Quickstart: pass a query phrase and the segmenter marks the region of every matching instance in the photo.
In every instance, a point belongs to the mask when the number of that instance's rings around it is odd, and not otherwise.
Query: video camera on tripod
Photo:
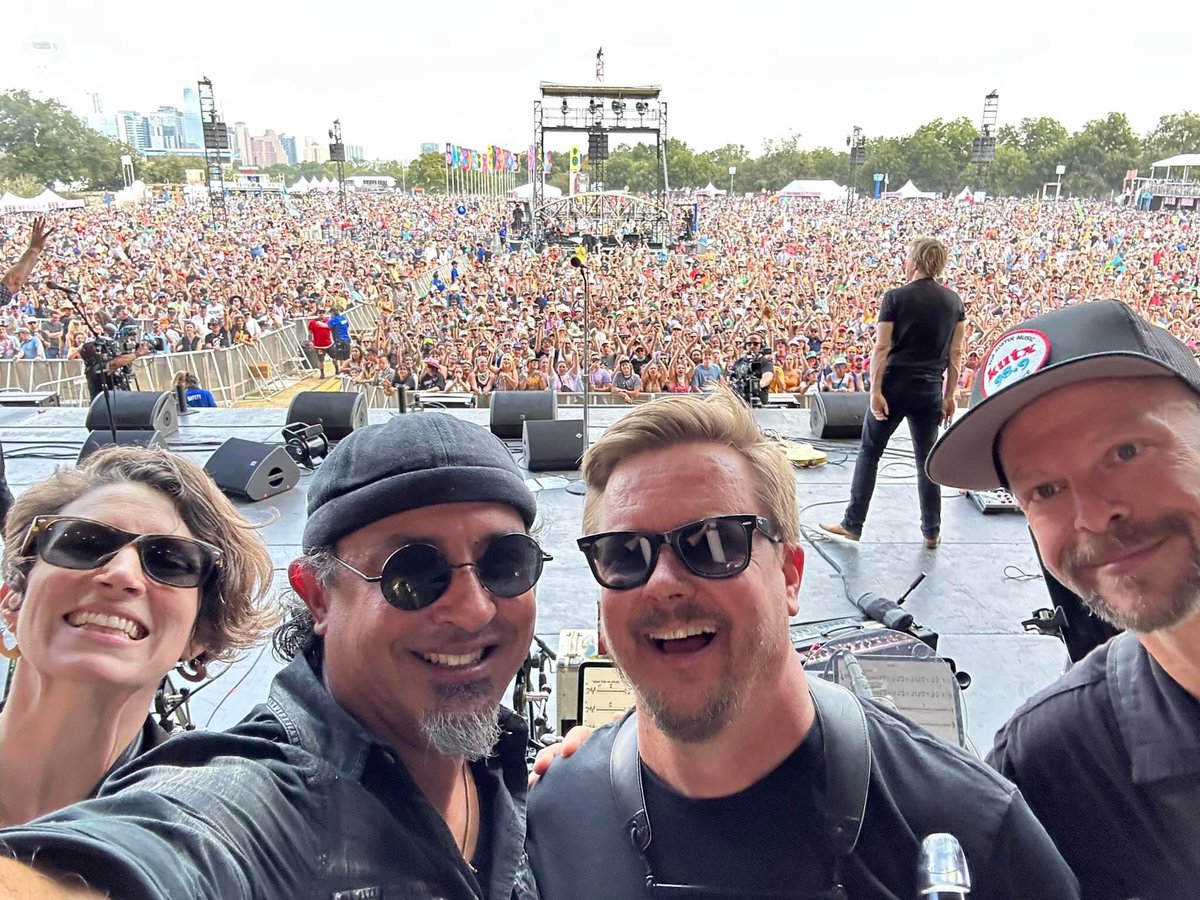
[[[120,357],[132,354],[136,355],[143,343],[138,336],[137,326],[126,326],[117,331],[116,335],[96,333],[81,345],[79,351],[88,373],[97,378],[107,377],[112,388],[118,390],[131,390],[132,364],[128,363],[110,370],[112,363]]]
[[[748,347],[746,354],[735,362],[731,368],[728,378],[731,389],[751,407],[756,408],[763,406],[761,380],[769,362],[769,354],[761,348],[755,350]]]

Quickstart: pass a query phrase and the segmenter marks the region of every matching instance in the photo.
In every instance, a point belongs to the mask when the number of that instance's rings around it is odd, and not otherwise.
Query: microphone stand
[[[571,265],[581,270],[584,287],[583,318],[584,318],[583,335],[584,347],[580,364],[582,379],[583,421],[583,449],[585,453],[590,445],[589,417],[590,379],[589,365],[590,347],[589,339],[590,313],[590,283],[587,264],[576,256],[571,256]],[[587,485],[581,477],[565,487],[566,492],[578,496],[586,495]]]
[[[79,291],[60,285],[50,283],[50,287],[65,294],[72,308],[91,332],[94,338],[99,338],[103,337],[97,328],[88,318],[76,300]],[[107,413],[110,434],[113,445],[117,445],[118,441],[115,425],[115,420],[109,388],[107,368],[106,362],[101,375],[101,387]],[[91,403],[93,398],[89,398],[89,408]],[[86,371],[85,373],[85,386],[86,384]]]

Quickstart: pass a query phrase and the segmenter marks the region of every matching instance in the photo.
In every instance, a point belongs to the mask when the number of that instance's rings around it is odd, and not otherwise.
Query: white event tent
[[[0,199],[0,212],[9,213],[34,212],[45,212],[59,209],[82,208],[86,203],[82,200],[67,200],[48,188],[34,198],[22,198],[10,193],[5,193]]]
[[[846,188],[831,180],[798,179],[793,181],[777,192],[775,196],[814,199],[829,201],[843,199],[846,195]]]

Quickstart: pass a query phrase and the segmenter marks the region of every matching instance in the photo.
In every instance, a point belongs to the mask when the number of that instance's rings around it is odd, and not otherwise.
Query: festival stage
[[[1024,519],[1019,513],[982,514],[971,499],[944,488],[942,546],[933,552],[923,549],[908,432],[900,428],[890,446],[899,453],[885,456],[862,543],[855,545],[832,541],[824,546],[844,568],[853,595],[871,591],[896,599],[922,571],[928,576],[904,604],[919,622],[941,634],[940,651],[973,677],[965,696],[968,734],[982,755],[990,748],[995,731],[1025,698],[1058,677],[1067,662],[1065,648],[1057,639],[1024,633],[1020,621],[1050,602],[1041,579],[1015,579],[1007,576],[1040,572]],[[594,628],[599,590],[574,542],[581,532],[583,499],[564,490],[579,473],[538,474],[529,482],[538,492],[543,544],[551,555],[538,589],[538,633],[554,648],[563,628]],[[72,465],[85,438],[85,409],[0,408],[0,439],[4,447],[9,483],[15,495],[52,472],[56,465]],[[228,727],[266,696],[270,679],[280,665],[268,648],[251,651],[193,699],[190,712],[197,726]],[[205,409],[182,418],[179,432],[167,444],[200,464],[229,436],[278,444],[286,410],[280,409]],[[794,470],[803,524],[839,520],[849,493],[857,442],[840,441],[825,466]],[[299,552],[305,514],[306,476],[294,490],[257,503],[235,501],[251,521],[267,520],[276,509],[279,517],[262,531],[275,564],[274,590],[286,590],[286,566]],[[856,615],[831,567],[808,545],[798,621]],[[791,438],[811,441],[807,410],[770,409],[755,412],[761,426]],[[629,410],[608,405],[591,410],[592,440]],[[452,415],[487,426],[488,410],[452,411]],[[385,421],[394,411],[370,410],[371,422]],[[581,418],[580,408],[559,408],[561,418]],[[34,457],[44,453],[61,459]]]

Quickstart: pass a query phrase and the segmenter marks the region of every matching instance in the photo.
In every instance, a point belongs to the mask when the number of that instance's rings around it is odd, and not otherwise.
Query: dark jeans
[[[915,462],[918,468],[918,492],[921,514],[921,532],[927,538],[938,536],[940,529],[940,487],[929,479],[925,470],[926,459],[936,439],[942,413],[942,390],[940,384],[884,384],[883,392],[890,412],[885,421],[876,420],[869,408],[864,419],[860,449],[856,463],[851,490],[851,499],[843,517],[842,526],[849,531],[861,534],[875,487],[879,462],[890,438],[902,420],[907,419],[913,442]]]

